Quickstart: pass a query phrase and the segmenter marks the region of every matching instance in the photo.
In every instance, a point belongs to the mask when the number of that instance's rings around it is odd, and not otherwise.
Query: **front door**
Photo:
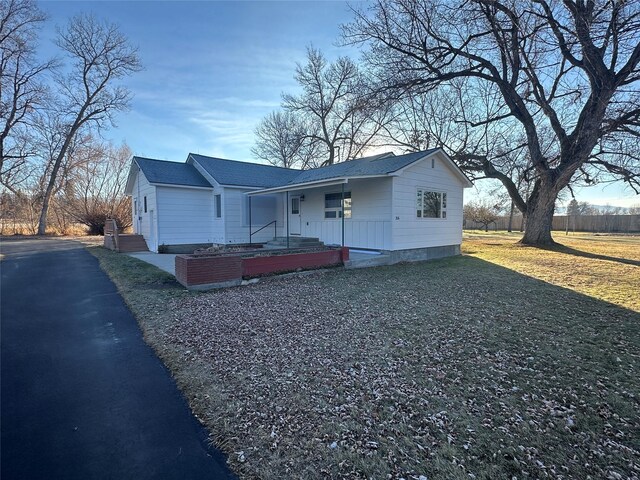
[[[289,235],[301,235],[301,203],[300,196],[291,196],[289,202]]]

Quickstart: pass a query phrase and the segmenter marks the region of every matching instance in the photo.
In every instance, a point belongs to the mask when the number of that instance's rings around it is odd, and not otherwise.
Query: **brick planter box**
[[[177,255],[175,259],[176,280],[189,289],[200,289],[219,288],[238,285],[245,279],[265,275],[341,265],[349,259],[349,251],[347,247],[327,250],[311,252],[296,252],[284,254],[276,254],[268,256],[249,256],[240,254],[204,255]]]

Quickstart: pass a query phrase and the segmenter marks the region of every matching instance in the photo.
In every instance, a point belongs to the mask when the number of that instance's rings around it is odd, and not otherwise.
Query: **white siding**
[[[352,218],[345,218],[344,225],[345,246],[356,248],[381,249],[387,250],[391,248],[391,196],[392,178],[387,178],[353,180],[345,185],[345,192],[351,192],[352,208]],[[341,193],[341,185],[289,193],[291,195],[302,194],[305,198],[301,205],[302,230],[301,235],[305,237],[316,237],[327,244],[341,245],[342,239],[342,222],[340,218],[332,219],[325,219],[325,193]]]
[[[211,228],[211,243],[223,244],[226,243],[225,232],[225,193],[224,189],[218,185],[216,185],[211,193],[211,220],[210,224]],[[221,203],[221,218],[216,217],[215,195],[220,195]]]
[[[167,245],[205,243],[212,243],[213,221],[214,212],[213,205],[213,194],[211,190],[196,189],[190,188],[157,186],[158,232],[158,243]]]
[[[143,173],[139,170],[136,177],[132,192],[132,216],[134,233],[143,235],[147,244],[150,249],[155,251],[157,247],[155,240],[157,237],[157,220],[156,187],[149,183]],[[147,200],[147,212],[144,211],[144,200],[145,196]],[[138,211],[137,214],[133,210],[137,202]],[[151,232],[152,222],[155,230]],[[149,216],[154,215],[153,222]]]
[[[186,162],[191,165],[213,186],[213,190],[211,194],[212,203],[211,232],[211,242],[214,243],[222,244],[226,243],[225,228],[225,216],[224,205],[225,201],[224,196],[224,189],[207,171],[203,169],[201,165],[191,160],[190,156]],[[222,204],[221,214],[222,214],[220,218],[216,217],[215,195],[220,195]]]
[[[436,156],[434,169],[430,158],[409,167],[393,180],[393,249],[396,250],[461,244],[462,236],[463,185],[461,181],[441,157]],[[416,194],[419,187],[430,191],[447,193],[447,218],[416,218]]]
[[[252,190],[225,187],[223,197],[223,213],[225,229],[225,243],[248,243],[250,230],[248,212],[248,198],[246,193]],[[251,228],[254,232],[271,221],[276,220],[278,237],[284,235],[283,195],[269,195],[264,199],[259,196],[252,197],[252,209]],[[272,224],[251,237],[254,243],[266,242],[272,240],[274,235],[274,228]]]

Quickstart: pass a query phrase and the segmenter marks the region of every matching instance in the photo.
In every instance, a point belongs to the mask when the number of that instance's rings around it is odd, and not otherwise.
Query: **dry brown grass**
[[[569,289],[640,312],[640,236],[610,236],[583,234],[573,234],[567,235],[556,233],[554,238],[560,245],[546,250],[517,244],[520,234],[466,232],[462,249],[463,253],[485,260],[557,286]]]
[[[35,235],[37,231],[37,225],[28,223],[18,222],[4,221],[0,223],[0,235],[7,236],[28,236]],[[75,223],[63,226],[53,225],[49,225],[46,231],[47,235],[58,236],[83,236],[87,234],[87,227],[82,224]]]
[[[251,286],[197,294],[184,291],[165,273],[132,258],[95,248],[103,267],[112,276],[140,322],[146,338],[168,365],[196,415],[209,429],[216,444],[229,453],[229,461],[242,478],[294,479],[462,479],[543,478],[568,479],[639,479],[640,473],[640,314],[600,299],[620,296],[622,303],[631,301],[625,295],[594,291],[589,296],[568,287],[578,268],[575,261],[598,276],[588,288],[607,290],[630,265],[616,261],[510,246],[507,238],[481,237],[464,245],[470,255],[433,262],[349,271],[333,271],[264,282]],[[596,246],[599,255],[619,247]]]

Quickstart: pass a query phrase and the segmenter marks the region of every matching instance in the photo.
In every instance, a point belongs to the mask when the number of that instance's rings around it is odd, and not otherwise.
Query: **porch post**
[[[345,239],[344,226],[345,222],[344,213],[344,183],[342,183],[341,196],[341,229],[342,239],[341,246],[344,247],[344,237]]]
[[[289,249],[289,219],[288,215],[289,207],[289,191],[286,191],[286,203],[285,208],[286,228],[286,239],[287,249]]]
[[[248,212],[249,220],[249,243],[251,246],[252,242],[252,212],[251,205],[252,197],[248,195],[248,202],[249,214]]]

